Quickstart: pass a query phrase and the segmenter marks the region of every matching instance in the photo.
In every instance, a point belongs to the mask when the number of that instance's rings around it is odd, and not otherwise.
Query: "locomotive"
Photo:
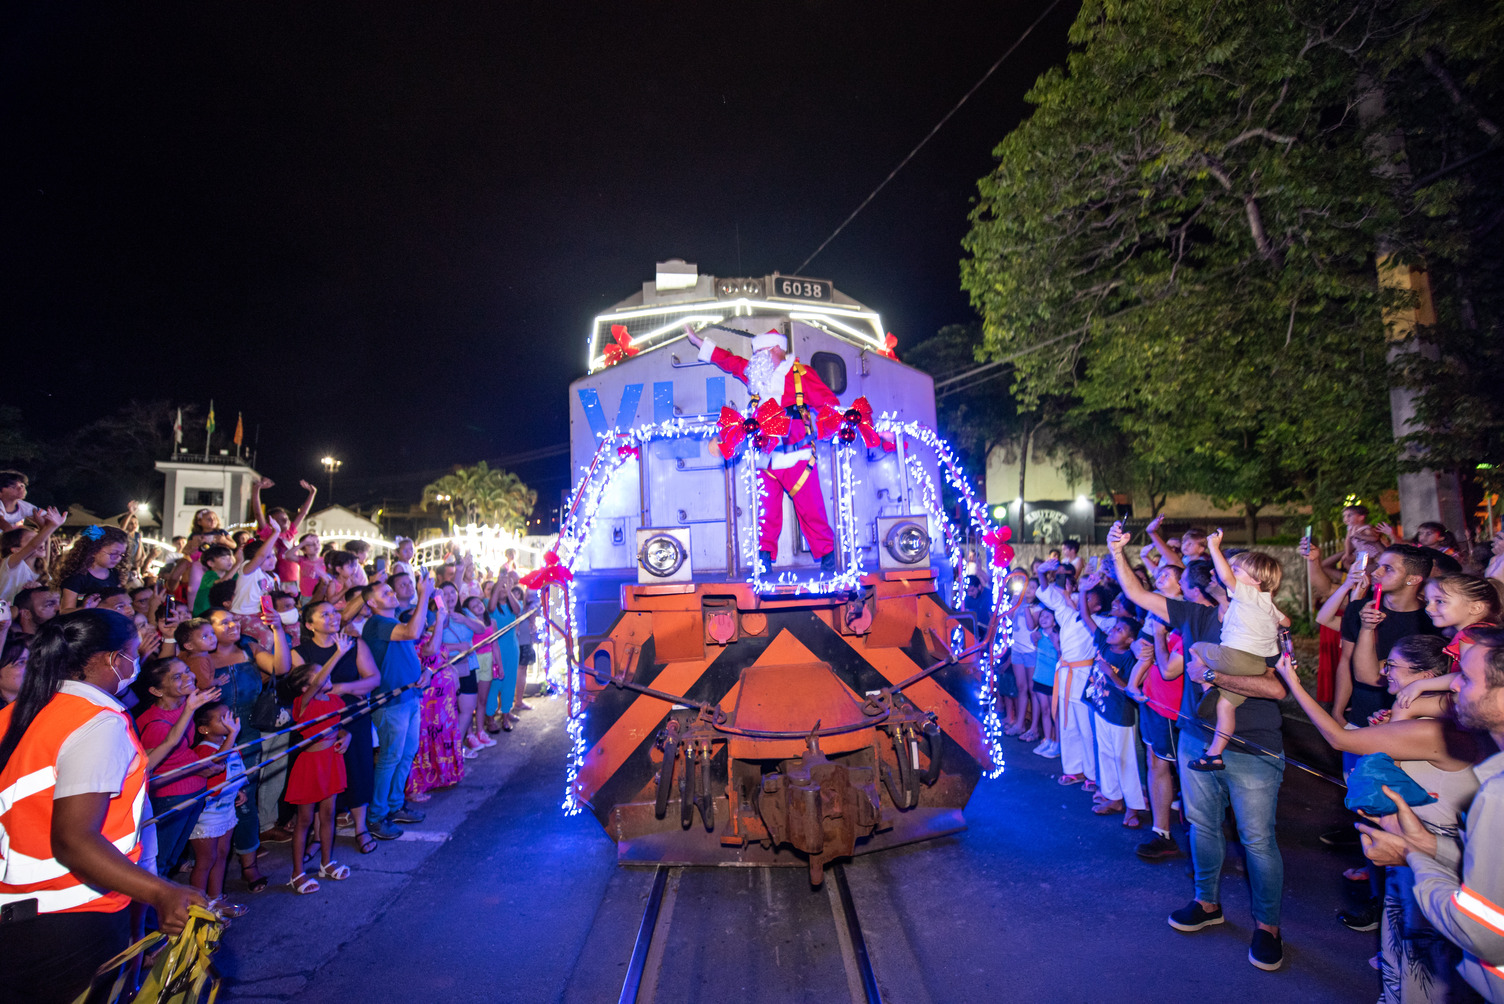
[[[570,445],[576,485],[551,562],[569,570],[553,577],[570,653],[568,692],[573,745],[564,807],[591,811],[617,846],[621,863],[689,865],[805,865],[818,886],[826,864],[858,854],[964,829],[963,811],[980,777],[996,770],[991,666],[996,630],[960,610],[960,563],[968,529],[952,523],[941,502],[942,477],[960,478],[953,459],[935,433],[933,378],[898,361],[877,313],[821,280],[777,274],[739,279],[701,275],[693,264],[660,262],[654,282],[595,318],[588,340],[589,373],[569,385]],[[845,411],[845,432],[814,442],[814,470],[837,541],[835,569],[816,561],[788,508],[772,568],[756,554],[758,506],[792,504],[787,495],[760,495],[752,471],[757,445],[735,455],[718,443],[727,414],[751,416],[748,388],[716,366],[699,360],[684,325],[723,348],[746,358],[752,337],[774,330],[845,404],[866,397],[875,415]],[[866,419],[874,426],[855,436],[851,426]],[[983,508],[967,499],[975,523]]]

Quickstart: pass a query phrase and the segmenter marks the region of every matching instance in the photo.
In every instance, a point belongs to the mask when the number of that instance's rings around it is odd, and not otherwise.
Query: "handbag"
[[[273,732],[291,722],[291,714],[281,703],[278,696],[276,677],[267,677],[263,682],[262,688],[258,694],[252,707],[250,717],[250,724],[260,732]]]

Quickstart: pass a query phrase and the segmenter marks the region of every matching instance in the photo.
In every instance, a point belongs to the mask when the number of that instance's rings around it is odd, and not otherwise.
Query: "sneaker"
[[[1178,857],[1183,854],[1175,840],[1171,836],[1154,833],[1151,838],[1139,844],[1134,851],[1142,859],[1152,861]]]
[[[1189,933],[1199,931],[1207,927],[1224,923],[1223,912],[1219,906],[1210,911],[1205,910],[1198,901],[1192,900],[1187,906],[1173,912],[1168,917],[1169,926],[1178,931]]]
[[[276,843],[289,842],[292,838],[292,833],[290,829],[280,826],[274,826],[261,832],[259,836],[260,843]]]
[[[466,745],[461,745],[461,759],[468,760],[478,759],[479,755],[476,749]]]
[[[1261,928],[1256,928],[1253,934],[1248,955],[1249,962],[1259,969],[1272,972],[1282,967],[1283,957],[1282,938]]]
[[[484,746],[484,744],[476,733],[471,733],[465,736],[463,745],[472,750],[478,750]]]
[[[1051,744],[1048,740],[1040,741],[1033,749],[1032,752],[1043,757],[1048,757],[1048,749]]]
[[[1337,915],[1338,920],[1347,928],[1356,932],[1370,932],[1376,930],[1380,923],[1380,905],[1376,902],[1357,909],[1340,911]]]
[[[371,835],[381,840],[394,840],[401,836],[401,831],[390,822],[378,820],[371,820],[368,824],[368,830]]]
[[[1050,741],[1046,751],[1045,756],[1051,758],[1058,758],[1061,753],[1061,748],[1058,741]]]
[[[497,747],[498,743],[488,735],[484,733],[474,733],[483,748]]]
[[[386,822],[403,824],[422,823],[427,815],[420,810],[404,807],[391,814]]]
[[[833,550],[825,555],[820,559],[820,567],[823,572],[832,572],[836,570],[836,556]]]
[[[758,555],[759,567],[761,574],[766,575],[771,574],[774,557],[771,552],[759,550]]]

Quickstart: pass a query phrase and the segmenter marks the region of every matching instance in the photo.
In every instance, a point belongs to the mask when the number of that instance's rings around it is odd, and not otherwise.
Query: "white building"
[[[390,546],[384,541],[378,524],[340,505],[332,505],[310,515],[304,522],[303,532],[317,533],[322,540],[332,540],[336,542],[352,539],[367,539],[373,546],[384,548]]]
[[[162,519],[166,538],[188,534],[195,513],[203,508],[217,511],[224,526],[247,521],[250,517],[251,489],[262,477],[241,458],[225,455],[204,458],[180,453],[174,460],[156,462],[155,467],[165,475]]]

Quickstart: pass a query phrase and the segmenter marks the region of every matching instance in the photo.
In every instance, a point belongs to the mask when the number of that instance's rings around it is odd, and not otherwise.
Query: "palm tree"
[[[501,526],[506,529],[521,532],[537,501],[537,493],[531,490],[512,472],[491,468],[484,460],[471,467],[461,467],[425,487],[423,504],[425,509],[431,504],[440,504],[446,509],[452,523],[461,513],[466,522]]]

